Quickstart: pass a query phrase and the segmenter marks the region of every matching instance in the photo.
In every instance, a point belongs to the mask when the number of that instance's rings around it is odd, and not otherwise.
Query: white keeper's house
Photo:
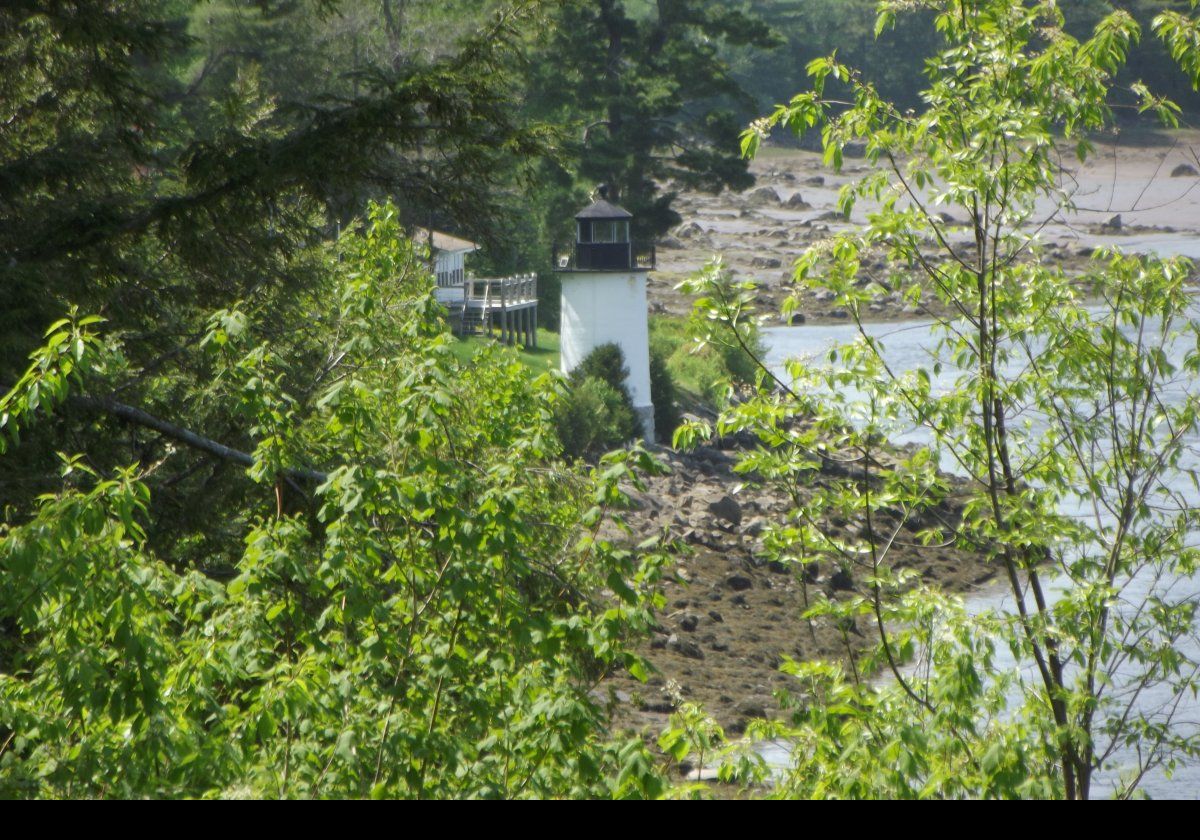
[[[459,334],[484,333],[490,335],[497,330],[501,341],[537,348],[537,274],[527,274],[501,278],[476,278],[467,274],[465,267],[465,256],[480,249],[476,243],[442,232],[419,228],[414,233],[414,241],[429,245],[436,281],[435,296],[448,310],[452,329]]]

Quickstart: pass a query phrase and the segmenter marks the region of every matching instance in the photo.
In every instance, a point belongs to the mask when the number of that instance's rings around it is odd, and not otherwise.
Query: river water
[[[824,326],[784,327],[764,330],[768,364],[782,377],[784,360],[796,357],[822,358],[832,346],[852,341],[859,335],[853,324]],[[895,372],[929,366],[934,337],[929,321],[868,325],[868,333],[883,341],[885,358]],[[1178,767],[1169,779],[1162,769],[1152,769],[1143,780],[1141,789],[1155,798],[1200,798],[1200,763]],[[1126,602],[1137,604],[1151,594],[1190,599],[1200,604],[1200,576],[1162,581],[1145,575],[1130,582],[1124,593]],[[1012,600],[1005,587],[996,585],[968,598],[969,609],[1013,610]],[[1135,765],[1135,752],[1116,753],[1114,767],[1098,777],[1093,788],[1093,796],[1109,795],[1121,773]],[[1200,701],[1188,694],[1174,711],[1173,724],[1179,731],[1200,732]],[[1200,241],[1175,237],[1163,242],[1137,244],[1163,253],[1178,254],[1200,258]],[[1160,714],[1176,698],[1167,689],[1139,698],[1139,708],[1148,715]],[[928,443],[927,431],[919,427],[901,431],[893,436],[896,443]],[[1189,659],[1200,662],[1200,628],[1193,628],[1193,635],[1181,649]],[[1190,381],[1171,392],[1171,400],[1193,399],[1200,390],[1200,382]],[[950,388],[958,372],[947,366],[933,382],[934,390]],[[1194,506],[1200,506],[1196,490],[1190,482],[1174,488]],[[786,765],[786,751],[776,747],[767,751],[768,761]],[[1200,438],[1191,441],[1191,463],[1185,466],[1200,467]],[[1083,516],[1091,509],[1082,498],[1078,510],[1067,510]],[[1017,669],[1018,665],[1011,658],[1000,662],[1000,668]],[[943,468],[954,472],[954,464],[944,461]],[[1131,237],[1123,237],[1122,246],[1129,246]],[[1008,656],[1007,651],[998,651],[998,655]]]

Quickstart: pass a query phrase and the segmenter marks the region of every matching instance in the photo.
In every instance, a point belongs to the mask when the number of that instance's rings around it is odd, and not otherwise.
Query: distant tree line
[[[884,96],[903,109],[919,109],[921,92],[927,86],[926,63],[943,46],[943,38],[933,25],[935,3],[914,3],[910,14],[900,16],[876,35],[877,0],[767,0],[746,5],[784,41],[781,47],[771,50],[734,48],[727,52],[737,82],[752,97],[760,114],[789,99],[808,84],[805,69],[810,61],[837,52],[839,59],[856,68]],[[1131,48],[1127,63],[1117,70],[1113,91],[1119,121],[1127,123],[1139,120],[1130,86],[1140,81],[1159,94],[1172,99],[1193,115],[1200,112],[1200,98],[1160,40],[1150,36],[1152,18],[1164,10],[1188,11],[1190,0],[1059,0],[1065,32],[1083,41],[1099,21],[1116,9],[1128,10],[1142,31],[1142,39]],[[833,84],[831,94],[840,89]]]

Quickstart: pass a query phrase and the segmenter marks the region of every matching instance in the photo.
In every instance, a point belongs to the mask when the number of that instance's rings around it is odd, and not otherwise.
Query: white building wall
[[[438,286],[459,285],[463,282],[465,275],[464,270],[464,252],[455,252],[435,251],[435,271]]]
[[[645,272],[564,272],[559,275],[561,279],[560,349],[562,370],[568,374],[596,347],[606,343],[616,343],[622,349],[629,372],[628,385],[633,404],[642,420],[647,440],[654,441],[653,407],[649,373],[649,347]]]

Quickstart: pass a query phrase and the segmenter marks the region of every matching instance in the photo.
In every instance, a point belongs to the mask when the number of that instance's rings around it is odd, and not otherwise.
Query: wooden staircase
[[[468,305],[464,307],[462,318],[462,333],[466,335],[486,332],[490,333],[492,325],[491,320],[491,309],[490,304],[491,284],[484,282],[484,293],[482,299],[483,305],[479,307]]]

